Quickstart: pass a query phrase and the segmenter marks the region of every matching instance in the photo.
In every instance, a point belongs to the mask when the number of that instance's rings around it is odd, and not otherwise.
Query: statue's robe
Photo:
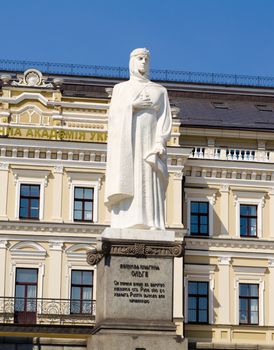
[[[164,229],[165,225],[164,210],[165,193],[168,180],[167,165],[165,159],[153,153],[156,144],[165,146],[170,135],[172,123],[170,108],[166,89],[162,86],[152,82],[131,79],[131,80],[115,85],[113,92],[109,113],[108,132],[108,142],[107,161],[105,203],[111,211],[111,226],[118,228],[134,227],[139,228],[153,228]],[[152,106],[144,109],[133,110],[133,102],[142,94],[147,94],[152,102]]]

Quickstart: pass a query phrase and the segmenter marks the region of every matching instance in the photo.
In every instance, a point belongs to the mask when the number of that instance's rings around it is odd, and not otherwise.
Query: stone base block
[[[162,332],[151,332],[149,331],[140,333],[135,331],[122,332],[120,331],[109,330],[107,331],[102,331],[96,334],[89,337],[87,344],[87,350],[155,350],[187,350],[187,340],[175,334],[170,334]]]

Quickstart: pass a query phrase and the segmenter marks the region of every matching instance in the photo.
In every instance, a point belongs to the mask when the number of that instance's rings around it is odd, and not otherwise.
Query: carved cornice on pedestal
[[[125,240],[123,241],[103,241],[99,243],[96,249],[88,252],[87,255],[87,260],[88,264],[93,265],[97,264],[105,255],[121,256],[142,257],[155,257],[168,258],[181,257],[183,254],[183,244],[180,242],[168,243],[170,242],[143,242],[145,241],[134,242]]]

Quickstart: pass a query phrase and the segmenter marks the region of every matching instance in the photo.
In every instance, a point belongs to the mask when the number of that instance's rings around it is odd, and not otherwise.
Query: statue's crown
[[[148,49],[144,48],[138,48],[136,49],[135,49],[131,52],[130,57],[137,56],[141,54],[148,56],[150,56],[150,53]]]

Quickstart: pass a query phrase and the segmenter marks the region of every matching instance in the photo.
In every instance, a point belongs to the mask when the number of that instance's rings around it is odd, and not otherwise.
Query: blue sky
[[[274,0],[129,0],[0,0],[1,34],[1,49],[0,58],[13,59],[117,66],[127,66],[129,53],[135,47],[148,47],[151,52],[151,67],[155,68],[194,71],[274,76]]]

